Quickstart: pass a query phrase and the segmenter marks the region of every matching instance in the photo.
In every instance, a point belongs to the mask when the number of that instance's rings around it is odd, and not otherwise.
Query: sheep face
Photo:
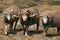
[[[42,19],[44,24],[47,24],[48,19],[47,16],[43,16]]]
[[[27,21],[28,17],[28,15],[26,14],[24,14],[21,16],[23,21]]]
[[[9,14],[5,13],[5,16],[7,20],[11,20],[12,16],[13,15]]]
[[[9,15],[7,15],[7,19],[10,20],[11,20],[11,16]]]

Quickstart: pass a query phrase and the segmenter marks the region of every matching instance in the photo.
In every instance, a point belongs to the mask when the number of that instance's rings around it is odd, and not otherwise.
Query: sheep
[[[47,31],[49,27],[57,27],[57,33],[59,33],[60,27],[60,11],[58,10],[54,10],[50,11],[46,11],[41,14],[43,26],[44,26],[44,31],[45,35],[47,35]]]
[[[19,18],[18,16],[19,16],[18,12],[20,9],[18,6],[14,5],[12,6],[10,6],[3,11],[4,16],[3,20],[4,18],[5,28],[5,33],[7,36],[8,32],[9,31],[12,29],[13,26],[15,30],[16,26],[16,25]],[[8,30],[8,23],[10,26]],[[14,23],[14,27],[13,25]]]
[[[20,14],[22,14],[21,17],[20,22],[21,20],[21,25],[22,25],[24,29],[25,26],[24,33],[27,37],[28,33],[28,29],[30,25],[37,24],[37,31],[38,31],[40,18],[39,16],[35,14],[36,15],[32,16],[30,15],[30,11],[29,10],[22,13]],[[38,11],[38,13],[39,13],[39,12]]]

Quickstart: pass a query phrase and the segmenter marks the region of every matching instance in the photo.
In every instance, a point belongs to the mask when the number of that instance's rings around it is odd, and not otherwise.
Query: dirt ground
[[[2,17],[4,15],[0,14],[0,40],[60,40],[60,34],[59,36],[56,32],[56,28],[49,28],[48,32],[49,31],[48,33],[51,35],[46,37],[47,36],[45,36],[43,31],[44,29],[42,25],[40,23],[39,31],[37,32],[38,31],[34,31],[36,30],[36,26],[35,25],[31,25],[29,28],[29,34],[31,35],[25,36],[23,33],[23,29],[19,22],[19,20],[15,31],[11,31],[13,32],[8,35],[9,36],[4,35],[4,25]]]

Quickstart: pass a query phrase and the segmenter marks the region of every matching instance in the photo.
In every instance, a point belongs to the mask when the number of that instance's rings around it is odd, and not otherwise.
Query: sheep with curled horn
[[[38,31],[38,28],[39,28],[39,21],[40,21],[40,16],[38,16],[39,15],[39,11],[37,9],[34,8],[33,10],[32,8],[24,9],[21,12],[22,15],[21,15],[21,19],[20,20],[21,21],[21,24],[23,27],[24,28],[24,34],[27,36],[28,35],[28,30],[30,25],[33,25],[33,24],[38,24],[36,25],[37,26],[36,30]],[[38,12],[37,11],[38,11]],[[37,15],[38,14],[38,15]]]
[[[49,27],[57,27],[57,33],[59,33],[60,27],[60,11],[58,10],[54,10],[50,11],[46,11],[41,14],[42,18],[42,22],[44,27],[44,32],[46,36],[48,33],[47,31]]]
[[[14,6],[10,6],[3,11],[4,16],[3,20],[4,18],[5,28],[5,34],[7,35],[9,31],[13,28],[15,29],[16,27],[17,22],[19,18],[19,13],[17,12],[21,9],[17,6],[13,5]],[[10,26],[11,27],[8,27],[8,23]],[[13,26],[13,24],[14,24],[14,25]],[[8,30],[8,28],[9,28],[9,29]]]

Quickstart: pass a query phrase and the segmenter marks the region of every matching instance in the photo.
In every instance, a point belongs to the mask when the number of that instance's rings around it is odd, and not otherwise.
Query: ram
[[[42,20],[42,21],[44,28],[45,35],[47,35],[47,31],[49,27],[57,27],[57,33],[59,33],[60,27],[60,11],[58,10],[54,10],[50,11],[46,11],[41,14]]]
[[[15,6],[11,6],[7,8],[3,11],[4,17],[5,28],[5,32],[6,36],[8,33],[12,28],[14,23],[15,23],[14,28],[15,30],[17,22],[19,18],[18,15],[18,11],[21,9],[19,7],[14,5]],[[8,23],[10,26],[8,30]]]
[[[39,16],[35,14],[34,16],[29,14],[31,14],[31,12],[29,10],[24,12],[20,14],[22,14],[21,17],[20,22],[21,20],[22,27],[23,25],[25,35],[28,35],[28,29],[30,25],[37,24],[37,31],[38,31],[40,18]],[[38,11],[38,13],[39,13],[39,12]],[[25,28],[24,29],[24,27],[25,27]]]

